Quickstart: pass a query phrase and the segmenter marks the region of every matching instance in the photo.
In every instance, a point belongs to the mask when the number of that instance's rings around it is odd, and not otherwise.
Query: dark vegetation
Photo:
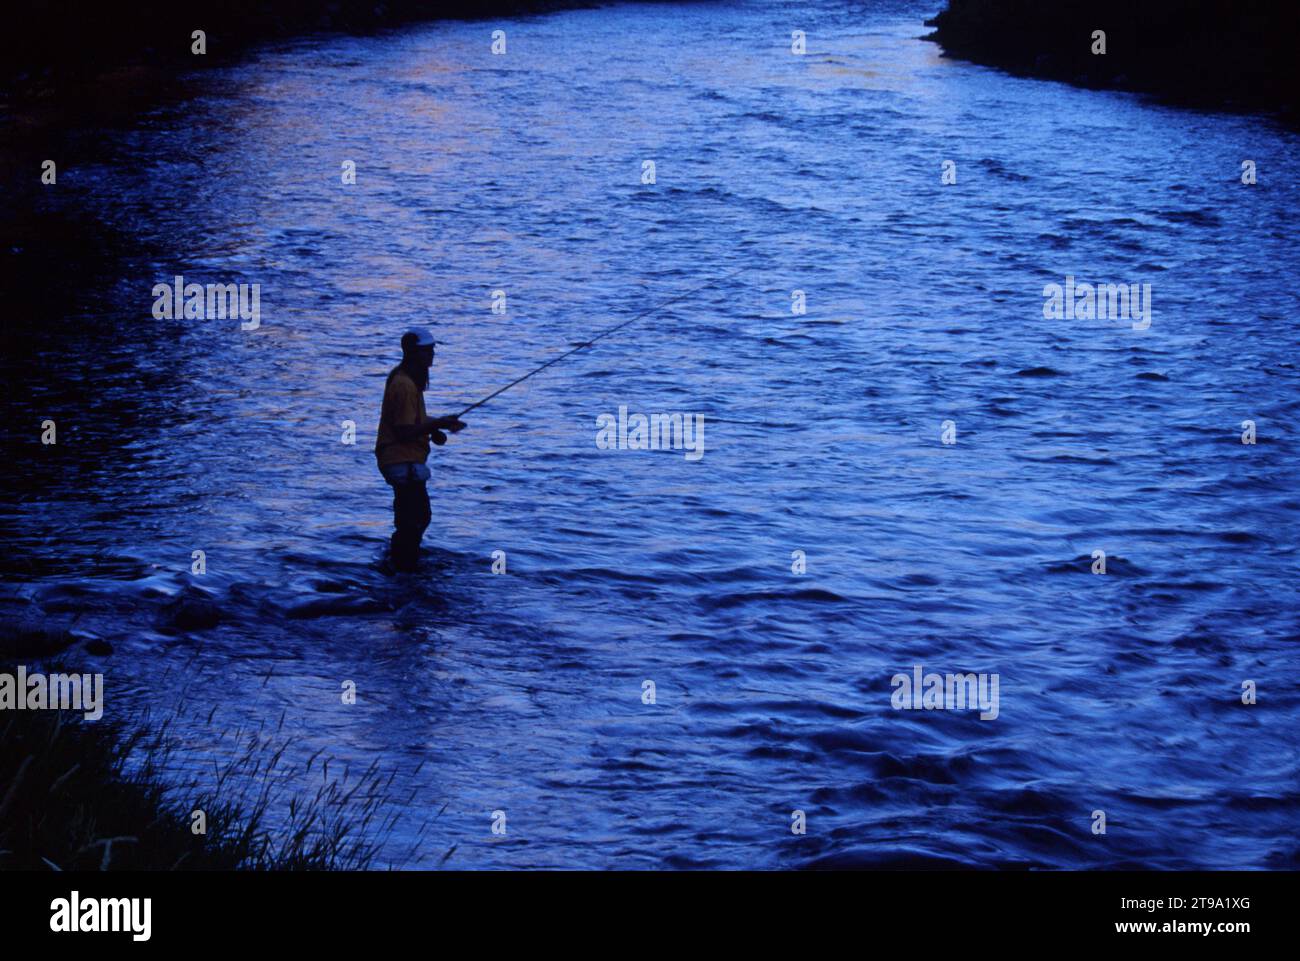
[[[202,776],[187,784],[175,784],[170,773],[176,746],[169,735],[169,719],[151,729],[146,717],[134,733],[103,720],[86,722],[80,714],[54,711],[7,710],[0,713],[0,870],[348,870],[370,868],[381,843],[390,836],[398,807],[388,802],[392,775],[383,778],[376,765],[356,776],[314,756],[301,771],[283,762],[288,743],[263,730],[220,732],[214,740],[226,748]],[[204,811],[207,833],[194,834],[192,813]],[[318,783],[315,794],[304,799],[295,793],[304,781]],[[251,795],[235,793],[239,785],[259,785]]]
[[[274,0],[48,0],[42,3],[25,0],[6,12],[6,29],[0,33],[0,77],[18,89],[71,94],[87,90],[85,83],[114,72],[174,73],[177,68],[196,68],[230,60],[256,42],[315,32],[363,33],[418,20],[488,17],[584,5],[560,0]],[[205,31],[207,52],[203,57],[191,53],[191,35],[196,29]]]
[[[957,0],[949,0],[947,8],[927,23],[937,28],[930,38],[941,44],[947,54],[1020,74],[1061,80],[1086,86],[1147,92],[1176,103],[1251,111],[1278,111],[1294,123],[1300,110],[1300,58],[1297,54],[1297,38],[1300,34],[1300,3],[1288,0]],[[1092,31],[1106,31],[1106,54],[1092,54]]]

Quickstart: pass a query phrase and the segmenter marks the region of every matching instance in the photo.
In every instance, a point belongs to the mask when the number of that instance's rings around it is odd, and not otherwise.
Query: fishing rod
[[[454,416],[458,419],[508,390],[557,363],[585,348],[590,347],[600,340],[656,312],[669,305],[731,278],[743,270],[742,267],[660,303],[627,320],[600,332],[595,336],[534,369],[467,407]]]

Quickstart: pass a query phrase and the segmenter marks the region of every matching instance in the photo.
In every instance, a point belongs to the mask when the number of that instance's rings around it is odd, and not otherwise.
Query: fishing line
[[[598,341],[656,312],[669,305],[731,278],[743,270],[743,266],[723,276],[691,289],[660,303],[625,321],[601,331],[595,336],[534,369],[464,409],[454,416],[458,419],[508,390],[577,352],[593,345]]]

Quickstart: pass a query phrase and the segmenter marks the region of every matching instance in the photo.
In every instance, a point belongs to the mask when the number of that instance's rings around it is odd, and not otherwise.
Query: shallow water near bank
[[[57,446],[17,445],[9,467],[32,486],[4,506],[6,609],[39,611],[109,641],[106,714],[121,721],[183,709],[177,784],[210,767],[227,731],[263,729],[299,766],[319,751],[360,771],[378,759],[403,810],[384,860],[414,867],[1297,867],[1300,806],[1296,740],[1296,416],[1296,135],[1259,118],[1186,111],[945,60],[923,37],[928,4],[818,2],[792,15],[783,4],[634,5],[278,44],[201,78],[199,92],[105,137],[97,163],[62,173],[48,213],[90,211],[115,246],[108,276],[67,280],[11,371],[19,423],[65,422]],[[736,269],[740,271],[490,402],[431,460],[433,516],[424,575],[388,578],[376,568],[392,519],[370,450],[384,381],[401,329],[430,323],[442,344],[427,399],[430,412],[455,411],[606,326]],[[179,274],[197,282],[261,284],[261,323],[154,320],[152,287]],[[1151,283],[1152,323],[1043,319],[1043,287],[1069,276],[1092,283]],[[596,419],[619,409],[705,415],[705,454],[598,449]],[[894,711],[890,678],[924,670],[999,674],[1000,712]],[[808,31],[808,54],[789,54],[792,29]],[[1240,183],[1241,159],[1257,161],[1260,184]],[[507,56],[488,53],[495,28],[508,35]],[[940,184],[945,159],[957,162],[958,184]],[[807,813],[807,835],[791,834],[792,811]]]

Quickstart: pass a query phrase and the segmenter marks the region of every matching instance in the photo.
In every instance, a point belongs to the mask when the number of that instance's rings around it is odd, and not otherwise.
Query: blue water
[[[103,138],[96,161],[63,172],[51,209],[89,212],[124,248],[97,287],[72,289],[12,376],[24,424],[50,416],[67,424],[55,448],[21,444],[9,468],[39,485],[5,506],[7,609],[31,607],[108,641],[106,716],[128,723],[175,712],[177,805],[250,733],[286,748],[284,790],[310,795],[320,782],[313,754],[390,773],[397,820],[378,863],[454,868],[920,866],[1295,868],[1300,860],[1295,480],[1298,136],[1260,117],[1193,112],[948,61],[923,36],[936,3],[746,3],[618,6],[483,23],[438,23],[362,38],[317,37],[257,50],[243,63],[188,79],[188,93]],[[389,498],[370,453],[384,377],[407,324],[431,324],[442,344],[427,399],[431,413],[456,410],[604,327],[707,281],[717,282],[491,402],[433,458],[426,574],[394,580],[375,569],[390,526]],[[173,278],[261,284],[261,323],[153,320],[151,288]],[[705,415],[705,455],[597,448],[595,418],[619,409]],[[893,710],[890,678],[913,670],[999,674],[1000,713]],[[1152,323],[1043,319],[1044,283],[1151,283]],[[177,596],[207,597],[222,615],[215,627],[176,630],[167,615]],[[491,30],[506,30],[507,55],[490,55]],[[790,31],[807,31],[807,55],[790,54]],[[1239,182],[1245,158],[1257,161],[1259,184]],[[1257,423],[1258,444],[1241,444],[1242,420]],[[956,161],[958,184],[941,184],[942,161]],[[356,161],[356,185],[340,184],[342,161]],[[193,550],[206,551],[207,574],[190,574]],[[656,161],[656,184],[641,184],[642,161]]]

